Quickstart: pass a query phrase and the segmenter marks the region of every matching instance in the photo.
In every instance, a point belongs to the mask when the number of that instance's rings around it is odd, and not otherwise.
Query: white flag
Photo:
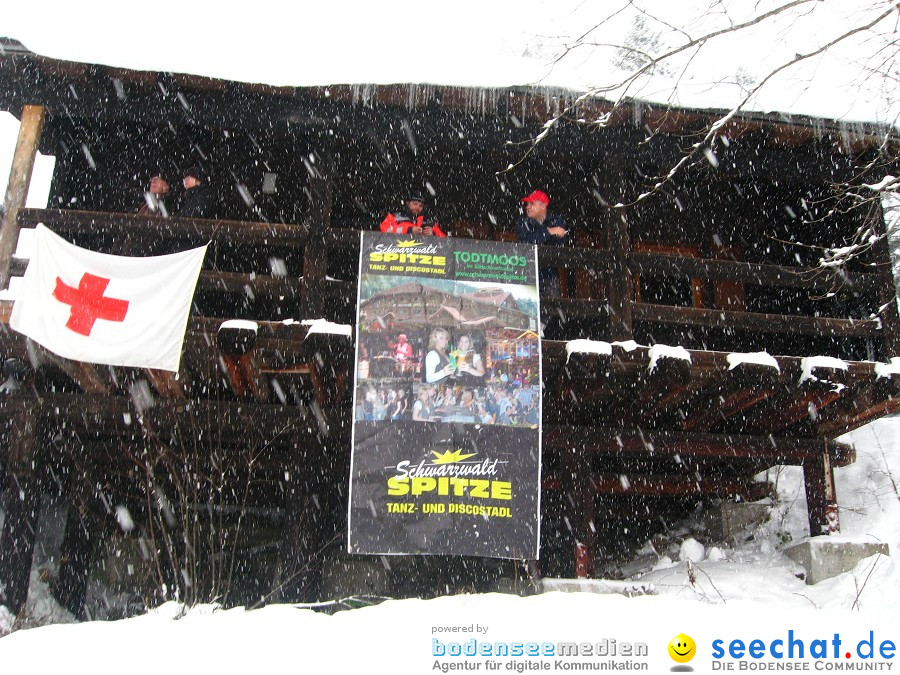
[[[35,229],[35,249],[25,274],[19,297],[14,303],[9,325],[62,357],[87,362],[178,371],[183,341],[195,289],[207,246],[169,255],[146,257],[126,257],[99,253],[76,247],[40,224]]]

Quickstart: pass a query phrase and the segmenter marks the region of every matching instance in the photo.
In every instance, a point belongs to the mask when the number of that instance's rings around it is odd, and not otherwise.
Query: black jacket
[[[214,196],[211,189],[204,182],[188,190],[187,189],[182,197],[180,205],[175,215],[179,217],[204,218],[215,218],[215,205]]]
[[[542,223],[526,216],[521,216],[516,222],[516,231],[519,241],[532,244],[555,245],[562,246],[572,244],[572,232],[562,215],[550,211]],[[558,237],[548,233],[548,229],[552,227],[561,227],[567,231],[566,237]]]

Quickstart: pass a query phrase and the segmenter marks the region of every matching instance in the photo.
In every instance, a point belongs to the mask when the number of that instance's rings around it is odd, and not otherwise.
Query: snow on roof
[[[345,0],[288,7],[266,0],[255,3],[253,12],[210,11],[201,3],[154,2],[154,15],[165,16],[165,48],[160,48],[158,30],[134,30],[149,20],[145,5],[120,3],[113,13],[97,0],[57,4],[52,23],[44,20],[45,8],[38,3],[16,3],[4,9],[4,32],[36,53],[59,59],[144,70],[183,73],[278,86],[310,86],[412,83],[487,88],[532,86],[583,91],[600,88],[604,98],[625,97],[684,108],[732,109],[756,85],[798,55],[811,54],[852,27],[862,26],[892,7],[890,0],[838,0],[799,6],[737,33],[728,33],[678,54],[628,88],[616,87],[630,75],[618,46],[628,42],[641,15],[646,19],[645,38],[658,37],[658,44],[646,48],[658,54],[683,45],[688,34],[694,38],[748,19],[762,11],[752,3],[727,2],[713,12],[705,0],[647,0],[639,7],[631,3],[585,3],[580,0],[523,0],[514,4],[458,0],[451,11],[406,0],[361,4]],[[743,109],[760,112],[780,111],[839,120],[894,122],[900,103],[891,83],[879,77],[878,50],[890,43],[892,22],[890,18],[774,74]],[[586,44],[560,56],[584,34]],[[596,35],[588,30],[601,25]]]
[[[750,353],[742,353],[732,352],[727,355],[727,360],[729,364],[729,371],[744,363],[760,365],[773,368],[780,372],[780,368],[776,359],[765,351]]]

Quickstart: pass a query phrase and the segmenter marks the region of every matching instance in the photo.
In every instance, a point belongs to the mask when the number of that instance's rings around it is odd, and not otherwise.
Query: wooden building
[[[645,199],[647,180],[675,164],[692,137],[720,115],[720,111],[667,109],[636,101],[619,110],[600,100],[585,103],[583,115],[612,111],[605,128],[565,121],[513,171],[497,173],[521,158],[519,142],[535,137],[547,117],[573,99],[572,92],[522,88],[489,90],[415,85],[275,87],[169,73],[136,71],[44,58],[7,39],[0,51],[0,108],[22,119],[0,232],[0,286],[27,265],[12,254],[20,230],[41,223],[88,249],[132,255],[168,251],[213,241],[202,272],[179,374],[95,365],[62,360],[4,326],[0,338],[6,382],[0,400],[3,439],[0,462],[6,517],[0,537],[0,602],[17,612],[26,596],[40,494],[61,493],[71,504],[55,590],[63,604],[79,614],[94,543],[113,532],[148,543],[158,585],[196,597],[316,599],[323,565],[341,556],[344,539],[354,341],[342,336],[308,332],[304,318],[354,323],[359,229],[370,229],[413,188],[433,191],[432,208],[455,236],[510,240],[519,197],[539,186],[576,229],[576,247],[539,250],[541,265],[560,268],[562,298],[543,298],[544,474],[542,573],[567,576],[591,572],[591,557],[615,551],[619,531],[652,533],[656,518],[707,498],[756,499],[765,488],[751,476],[775,464],[803,465],[813,535],[834,526],[837,506],[832,468],[853,460],[852,449],[834,442],[835,437],[900,407],[900,370],[887,364],[898,352],[898,319],[887,245],[883,237],[840,268],[820,268],[821,249],[846,245],[862,227],[883,234],[881,209],[835,209],[836,186],[859,180],[856,168],[879,156],[884,130],[783,114],[737,116],[723,128],[716,147]],[[176,177],[191,164],[202,164],[219,198],[217,220],[137,215],[150,176]],[[274,528],[276,546],[250,558],[272,562],[259,568],[234,557],[236,542],[215,540],[229,518],[245,529],[254,517]],[[36,151],[57,158],[48,209],[22,208]],[[254,319],[259,331],[219,330],[223,320]],[[250,593],[226,595],[237,576],[256,579]],[[582,351],[566,352],[578,338],[594,340]],[[764,350],[772,360],[741,356]]]

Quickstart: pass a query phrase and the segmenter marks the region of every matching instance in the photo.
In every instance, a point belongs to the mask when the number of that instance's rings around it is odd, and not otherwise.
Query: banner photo
[[[367,554],[447,554],[522,559],[539,558],[541,374],[540,314],[534,246],[473,240],[363,233],[361,242],[357,328],[357,354],[351,467],[348,552]]]

